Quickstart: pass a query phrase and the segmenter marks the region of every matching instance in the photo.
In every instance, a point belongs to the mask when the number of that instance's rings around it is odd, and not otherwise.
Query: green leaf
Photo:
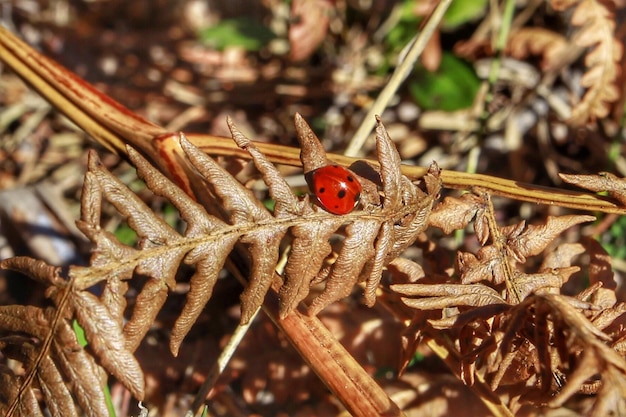
[[[456,0],[451,3],[444,16],[443,21],[443,29],[453,29],[459,26],[477,19],[485,15],[488,3],[488,0]]]
[[[414,71],[408,86],[413,97],[420,107],[427,110],[437,110],[452,111],[470,107],[480,86],[480,81],[470,66],[462,60],[449,53],[444,52],[439,69],[435,72],[429,72],[422,68],[418,68]]]
[[[128,246],[133,246],[137,243],[138,237],[136,233],[129,225],[125,224],[120,224],[122,225],[118,226],[114,232],[116,239],[121,243]]]
[[[81,347],[85,348],[88,344],[88,342],[86,339],[84,330],[80,325],[77,320],[73,320],[72,323],[73,329],[79,343]]]
[[[415,4],[414,0],[405,0],[402,5],[398,20],[389,31],[384,41],[388,49],[393,52],[398,52],[404,48],[411,39],[415,36],[419,29],[420,23],[423,19],[423,18],[414,14]]]
[[[626,258],[626,217],[620,217],[612,224],[608,231],[603,234],[599,240],[604,249],[613,257],[618,259],[622,259]]]
[[[408,366],[409,367],[410,367],[418,363],[420,363],[424,361],[425,357],[423,354],[417,351],[416,351],[413,356]]]
[[[199,38],[205,44],[219,50],[223,50],[227,47],[236,46],[242,47],[249,51],[258,51],[276,36],[270,29],[258,22],[248,17],[224,20],[216,25],[204,29],[199,32]]]

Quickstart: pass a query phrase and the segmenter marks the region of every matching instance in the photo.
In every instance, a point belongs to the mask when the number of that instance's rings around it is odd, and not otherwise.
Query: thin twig
[[[239,324],[233,333],[227,344],[222,351],[216,362],[215,362],[195,397],[190,410],[186,413],[186,417],[191,417],[197,413],[205,401],[210,391],[214,386],[218,378],[224,371],[227,365],[254,321],[260,310],[259,307],[252,316],[248,323],[244,324]]]
[[[346,156],[356,156],[374,127],[376,121],[374,116],[382,114],[389,102],[400,86],[414,67],[415,63],[420,56],[429,40],[443,17],[452,0],[442,0],[434,10],[424,28],[417,38],[412,39],[413,44],[410,49],[405,58],[396,69],[363,120],[344,153]]]

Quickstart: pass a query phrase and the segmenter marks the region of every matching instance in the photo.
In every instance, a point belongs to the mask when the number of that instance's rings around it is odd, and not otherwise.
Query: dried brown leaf
[[[422,310],[429,310],[442,309],[450,307],[465,306],[484,306],[496,304],[506,304],[506,302],[496,291],[491,288],[481,284],[439,284],[435,285],[429,284],[396,284],[391,286],[392,290],[400,294],[417,297],[425,297],[420,299],[402,298],[403,302],[410,307]]]
[[[387,267],[387,271],[394,277],[393,279],[395,283],[412,283],[417,281],[425,276],[422,266],[411,260],[399,257],[390,262]]]
[[[41,362],[37,369],[36,378],[48,410],[52,416],[60,417],[67,416],[79,416],[78,410],[75,407],[70,391],[66,385],[62,375],[57,368],[53,360],[48,356],[42,358]],[[34,365],[38,353],[36,348],[33,344],[23,341],[13,344],[9,343],[1,349],[7,356],[17,360],[25,365],[26,368],[30,368]]]
[[[493,281],[495,285],[503,282],[505,278],[505,273],[503,269],[503,262],[499,259],[499,251],[493,246],[487,246],[480,249],[476,255],[459,251],[457,254],[457,267],[462,283],[467,284],[483,281]]]
[[[579,243],[564,243],[559,245],[556,249],[546,254],[540,267],[539,270],[543,270],[567,267],[571,266],[574,259],[586,251],[585,247]]]
[[[556,292],[561,288],[562,284],[568,280],[571,275],[579,271],[580,267],[572,266],[574,267],[559,268],[555,268],[534,274],[527,274],[517,271],[514,276],[514,284],[518,290],[522,299],[523,299],[533,293],[549,291]]]
[[[289,58],[293,61],[298,61],[309,57],[324,39],[328,31],[329,19],[329,14],[333,6],[332,2],[328,0],[294,0],[291,5],[291,17],[296,22],[291,24],[289,30],[290,52]]]
[[[563,54],[568,48],[568,42],[566,38],[559,34],[545,28],[535,27],[529,28],[521,28],[517,31],[511,34],[507,43],[506,53],[517,59],[526,59],[530,54],[542,56],[541,67],[543,71],[549,71],[558,67],[561,63]]]
[[[507,250],[520,262],[525,262],[526,257],[536,255],[540,253],[560,234],[566,229],[581,223],[594,221],[596,217],[585,215],[568,215],[559,217],[549,216],[544,224],[538,226],[530,225],[525,228],[520,224],[511,228],[502,228],[502,234],[507,240]]]
[[[55,409],[56,415],[75,415],[73,402],[74,397],[86,415],[102,417],[109,415],[104,396],[104,388],[106,381],[106,375],[100,366],[96,364],[94,358],[90,355],[78,344],[75,333],[67,321],[60,319],[56,328],[49,353],[43,356],[40,363],[33,362],[39,351],[32,348],[32,339],[16,336],[10,336],[0,339],[0,349],[9,356],[11,349],[6,349],[7,342],[13,344],[14,358],[22,361],[26,369],[38,364],[35,374],[47,399],[46,404],[50,410]],[[0,310],[0,326],[4,331],[28,334],[32,337],[42,340],[50,330],[50,318],[54,312],[53,308],[45,311],[33,306],[2,306]],[[3,378],[13,378],[6,384],[0,384],[0,397],[5,398],[0,404],[0,411],[15,395],[19,386],[23,383],[22,377],[15,376],[11,373],[1,373]],[[43,415],[38,403],[31,404],[26,400],[33,395],[33,387],[28,387],[22,392],[23,396],[18,405],[18,415],[30,416],[35,415]],[[9,391],[3,390],[12,387]]]
[[[583,240],[586,250],[590,257],[589,266],[589,278],[590,284],[601,283],[603,288],[598,290],[592,298],[593,303],[604,308],[609,308],[615,305],[616,301],[616,296],[615,292],[617,285],[611,264],[611,257],[597,240],[591,238],[587,238]]]
[[[76,339],[76,335],[69,323],[62,321],[57,328],[57,333],[53,345],[58,367],[72,384],[72,391],[80,407],[87,415],[107,417],[109,415],[105,395],[105,390],[108,374],[97,362],[93,355],[82,348]]]
[[[38,400],[33,390],[27,390],[23,395],[18,404],[17,408],[16,415],[22,417],[44,417],[44,414],[40,408]],[[18,394],[19,384],[18,382],[21,378],[16,377],[12,370],[11,370],[3,364],[0,368],[0,393],[2,397],[9,399],[15,398]],[[7,402],[3,401],[0,404],[0,412],[3,415],[7,415],[8,407]]]
[[[311,283],[322,268],[324,261],[333,251],[329,241],[331,237],[344,221],[340,216],[330,217],[326,216],[315,222],[308,222],[294,226],[290,231],[293,238],[292,246],[285,270],[284,284],[280,288],[281,305],[280,312],[281,317],[285,317],[288,313],[294,310],[299,302],[303,300],[309,293]]]
[[[78,322],[84,330],[90,347],[106,369],[128,388],[135,398],[142,399],[144,395],[144,384],[143,373],[139,364],[132,353],[126,349],[121,325],[115,318],[110,316],[109,312],[99,299],[90,293],[81,291],[73,294],[71,300]]]
[[[358,281],[362,271],[366,264],[375,255],[374,240],[380,227],[380,221],[365,221],[363,220],[354,222],[346,227],[346,237],[336,260],[327,279],[324,291],[312,301],[308,309],[309,314],[313,315],[317,314],[327,306],[349,295]]]
[[[564,182],[595,192],[608,192],[609,195],[618,201],[621,205],[626,206],[626,181],[609,172],[602,172],[597,175],[559,174],[559,176]]]
[[[463,229],[473,220],[477,217],[479,212],[485,209],[485,204],[483,199],[475,194],[471,193],[467,193],[458,198],[447,197],[440,203],[435,206],[429,220],[430,225],[441,229],[444,233],[448,234],[455,230]]]

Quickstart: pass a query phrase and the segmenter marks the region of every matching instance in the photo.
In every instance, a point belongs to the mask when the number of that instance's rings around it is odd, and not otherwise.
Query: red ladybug
[[[350,213],[354,208],[358,202],[362,188],[354,173],[348,169],[337,165],[329,165],[318,168],[306,174],[306,178],[310,188],[321,206],[328,212],[339,215]]]

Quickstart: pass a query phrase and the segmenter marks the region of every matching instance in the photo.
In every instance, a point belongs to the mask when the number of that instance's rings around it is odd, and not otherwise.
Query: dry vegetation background
[[[207,141],[201,149],[216,156],[212,159],[182,140],[187,176],[207,189],[207,196],[189,197],[131,149],[123,158],[96,143],[20,79],[8,65],[0,64],[0,225],[0,373],[0,413],[24,415],[104,415],[138,415],[140,397],[152,416],[183,416],[240,322],[252,319],[252,325],[213,387],[204,413],[217,416],[340,416],[354,409],[307,366],[308,359],[266,314],[253,315],[271,286],[279,293],[278,323],[304,302],[398,407],[389,407],[389,415],[425,416],[556,415],[626,415],[626,378],[623,281],[626,223],[623,57],[625,3],[617,0],[490,1],[455,0],[409,76],[380,113],[381,121],[362,144],[350,141],[437,1],[340,0],[242,1],[0,0],[0,20],[4,27],[132,111],[169,131],[233,137],[255,157],[256,168],[245,159],[222,155]],[[280,165],[281,147],[261,157],[248,140],[303,148],[304,172],[317,167],[331,153],[379,160],[381,174],[367,180],[362,205],[346,217],[330,215],[301,197],[307,190],[301,168],[292,160]],[[252,269],[252,282],[244,288],[235,276]],[[321,139],[321,147],[305,140],[313,136],[305,120]],[[432,167],[421,171],[400,170],[400,159],[405,166]],[[587,197],[572,193],[573,184],[587,190]],[[90,345],[82,347],[79,323]],[[366,393],[348,393],[365,402]],[[543,195],[536,186],[552,187]]]

